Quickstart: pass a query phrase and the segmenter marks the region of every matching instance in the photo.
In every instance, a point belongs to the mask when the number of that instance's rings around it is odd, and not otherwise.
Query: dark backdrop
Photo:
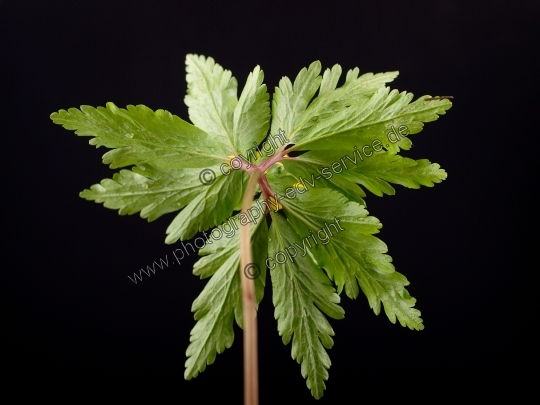
[[[498,382],[517,369],[506,361],[530,359],[534,351],[520,352],[530,338],[526,320],[537,319],[538,303],[527,305],[521,287],[532,283],[535,265],[524,260],[525,248],[519,248],[527,226],[516,214],[527,214],[524,175],[532,170],[532,162],[521,156],[534,144],[536,111],[534,91],[537,71],[538,2],[440,1],[392,2],[388,1],[268,2],[241,3],[157,1],[0,1],[0,71],[3,156],[2,191],[4,211],[2,284],[5,367],[13,379],[31,386],[45,385],[52,395],[61,395],[70,386],[80,387],[79,395],[113,393],[130,396],[144,392],[169,394],[183,403],[198,395],[202,403],[229,397],[238,404],[242,395],[242,337],[237,327],[235,343],[194,381],[183,380],[185,353],[194,322],[190,305],[206,283],[191,274],[191,262],[160,271],[136,285],[126,277],[174,250],[163,242],[172,213],[150,224],[136,215],[120,217],[117,212],[80,198],[77,193],[113,173],[100,159],[105,150],[93,148],[83,139],[50,122],[51,112],[82,105],[139,104],[165,109],[187,120],[185,69],[186,53],[209,55],[238,78],[240,89],[254,65],[261,65],[270,93],[282,76],[295,77],[299,70],[318,58],[325,68],[339,62],[345,71],[358,65],[362,72],[401,71],[392,87],[422,95],[454,95],[453,108],[413,138],[414,148],[404,155],[438,162],[448,173],[448,179],[432,188],[412,190],[397,186],[396,196],[367,197],[369,211],[384,223],[379,237],[387,243],[397,270],[406,275],[427,328],[419,333],[391,324],[384,314],[375,317],[363,295],[353,302],[343,295],[346,319],[331,322],[336,333],[324,402],[365,399],[371,390],[382,396],[437,397],[471,386],[479,390],[508,387]],[[278,336],[270,292],[268,288],[259,313],[261,403],[312,401],[299,367]]]

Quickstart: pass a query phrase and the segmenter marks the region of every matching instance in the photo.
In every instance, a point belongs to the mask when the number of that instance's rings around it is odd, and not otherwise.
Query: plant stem
[[[249,223],[241,227],[240,236],[240,273],[242,289],[243,321],[243,329],[244,339],[243,343],[244,353],[244,405],[258,405],[258,366],[257,343],[256,297],[254,282],[253,278],[249,277],[250,272],[246,270],[248,265],[253,267],[251,246],[250,227]],[[256,186],[261,172],[255,169],[251,174],[243,199],[242,212],[246,213],[251,206]]]
[[[282,145],[274,155],[265,161],[261,163],[259,167],[262,172],[264,173],[264,171],[274,164],[280,161],[284,158],[283,156],[287,153],[288,149],[286,149],[286,145]]]

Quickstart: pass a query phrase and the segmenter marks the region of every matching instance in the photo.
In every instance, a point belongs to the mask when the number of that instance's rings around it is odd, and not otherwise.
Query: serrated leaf
[[[392,81],[398,74],[398,72],[389,72],[376,74],[368,73],[358,77],[359,69],[357,68],[350,70],[347,74],[345,83],[341,87],[336,88],[337,83],[341,74],[341,66],[335,65],[331,70],[327,69],[324,74],[318,94],[309,105],[307,109],[298,118],[296,127],[291,135],[291,143],[298,143],[315,124],[349,108],[352,105],[367,102],[372,95],[386,83]]]
[[[423,326],[419,311],[413,307],[415,302],[404,287],[409,284],[406,278],[395,270],[391,262],[391,257],[386,254],[387,246],[380,240],[372,235],[382,226],[376,218],[368,216],[367,210],[357,203],[349,201],[338,192],[326,189],[314,189],[290,199],[284,199],[280,201],[289,221],[299,235],[309,235],[310,231],[316,232],[321,244],[314,240],[311,252],[319,265],[325,269],[331,279],[336,283],[338,292],[344,290],[350,298],[356,298],[360,287],[366,296],[371,308],[379,315],[381,302],[389,319],[393,323],[398,319],[401,325],[413,329],[422,330]]]
[[[233,211],[242,197],[243,192],[247,178],[245,171],[231,171],[228,176],[217,174],[214,182],[199,189],[200,191],[174,219],[167,229],[167,236],[164,242],[171,244],[179,240],[189,239],[198,232],[206,230],[223,222],[230,217]]]
[[[292,340],[292,356],[301,366],[301,372],[313,396],[318,399],[322,397],[325,386],[324,381],[328,379],[328,369],[331,364],[330,359],[325,349],[333,346],[333,330],[323,313],[335,319],[341,319],[344,315],[344,311],[338,304],[340,300],[329,280],[309,255],[288,259],[282,265],[278,262],[283,260],[278,258],[270,272],[272,281],[273,300],[275,308],[275,317],[278,322],[278,331],[286,345]],[[270,258],[275,258],[280,251],[285,256],[285,250],[296,243],[301,243],[301,239],[288,222],[279,213],[272,215],[273,221],[270,228],[268,254]]]
[[[233,142],[239,154],[247,154],[249,150],[253,148],[263,141],[267,134],[269,126],[270,113],[269,108],[269,97],[266,89],[266,85],[262,84],[264,77],[262,70],[257,66],[252,73],[249,74],[247,81],[234,112],[233,129]]]
[[[358,67],[348,71],[344,85],[336,89],[342,71],[341,66],[336,64],[332,68],[325,71],[322,78],[319,74],[321,70],[320,62],[316,61],[307,69],[302,69],[295,80],[294,87],[288,78],[284,77],[276,90],[273,101],[273,110],[272,133],[276,133],[282,127],[291,143],[297,143],[297,139],[302,139],[304,133],[318,121],[343,110],[361,99],[366,100],[386,83],[391,81],[397,76],[399,72],[391,72],[376,74],[368,73],[358,77],[359,71]],[[312,100],[317,90],[319,86],[319,94]]]
[[[199,179],[200,169],[165,170],[149,165],[141,165],[130,170],[122,170],[114,175],[112,179],[105,179],[80,193],[80,197],[100,203],[104,203],[105,207],[119,210],[120,215],[130,215],[141,211],[141,217],[152,221],[167,213],[179,210],[191,201],[197,195],[206,189],[206,186],[202,185]]]
[[[237,94],[237,81],[232,75],[230,71],[224,69],[211,58],[200,55],[188,54],[186,58],[186,79],[188,86],[187,94],[184,100],[188,108],[190,120],[198,127],[208,133],[215,135],[228,145],[231,152],[235,150],[233,138],[233,114],[238,103]]]
[[[369,156],[363,156],[358,148],[351,151],[328,150],[320,151],[311,151],[300,156],[293,163],[297,165],[301,163],[313,166],[312,172],[317,173],[323,171],[327,173],[327,177],[332,181],[343,177],[352,182],[360,184],[373,193],[379,196],[385,194],[394,195],[396,190],[387,182],[401,185],[410,188],[418,188],[422,186],[431,187],[447,178],[447,173],[437,164],[425,159],[414,160],[387,152],[374,152]],[[341,192],[346,195],[344,191],[336,190]]]
[[[286,171],[295,176],[295,183],[302,186],[302,189],[308,190],[312,188],[327,188],[335,190],[346,196],[349,200],[357,202],[362,205],[365,205],[364,197],[366,196],[362,189],[355,182],[351,180],[351,177],[347,172],[340,176],[335,174],[327,168],[325,169],[318,165],[307,161],[300,160],[301,156],[298,158],[281,161]],[[299,186],[297,187],[297,192],[302,193]],[[290,183],[291,180],[286,180]],[[288,186],[293,186],[290,184]]]
[[[227,159],[227,154],[224,150],[222,144],[214,139],[205,132],[164,110],[153,111],[144,105],[134,106],[130,105],[125,109],[119,108],[109,101],[105,107],[99,107],[81,106],[81,109],[72,108],[51,114],[51,118],[55,123],[60,124],[66,129],[73,130],[80,136],[93,136],[89,144],[118,149],[106,153],[103,157],[103,163],[110,163],[111,169],[130,165],[148,163],[159,167],[164,159],[167,167],[178,169],[200,167],[206,167],[217,164]]]
[[[321,69],[321,65],[319,61],[315,61],[310,65],[308,69],[304,68],[300,71],[293,84],[288,77],[284,77],[280,80],[279,85],[276,89],[273,97],[272,106],[272,116],[271,133],[276,135],[281,128],[284,132],[288,140],[294,132],[297,125],[297,120],[306,108],[316,92],[322,79],[319,75]]]
[[[186,352],[187,357],[185,375],[186,379],[194,378],[208,366],[215,361],[216,355],[232,345],[234,339],[233,320],[236,319],[238,326],[243,327],[240,262],[239,244],[239,221],[237,217],[230,219],[228,229],[238,229],[230,239],[225,234],[217,241],[210,238],[212,242],[200,250],[198,254],[203,255],[194,265],[193,273],[204,278],[212,276],[201,293],[194,302],[192,308],[197,322],[191,332],[190,344]],[[253,262],[259,266],[260,275],[254,279],[256,291],[256,304],[260,303],[263,297],[266,277],[266,267],[265,263],[268,240],[268,228],[265,221],[261,220],[251,229],[253,250]]]
[[[331,149],[352,150],[355,146],[370,145],[376,139],[381,140],[384,146],[392,152],[396,152],[400,149],[409,149],[411,145],[410,138],[404,137],[394,143],[387,142],[387,132],[394,128],[398,128],[403,125],[407,128],[408,134],[415,134],[422,130],[424,122],[434,121],[447,110],[451,107],[451,102],[447,99],[426,101],[424,96],[411,103],[413,94],[404,92],[400,93],[396,90],[391,91],[387,88],[380,88],[369,100],[363,99],[335,113],[319,120],[292,140],[295,145],[291,150],[327,150]]]
[[[344,314],[338,294],[344,290],[349,297],[356,298],[362,290],[375,314],[379,314],[382,305],[390,321],[414,329],[423,329],[420,313],[405,287],[409,284],[406,278],[395,270],[385,244],[373,235],[383,226],[365,210],[363,187],[378,195],[395,193],[391,183],[413,188],[432,186],[446,178],[446,172],[426,159],[414,160],[398,156],[397,152],[411,148],[410,134],[421,132],[424,123],[435,120],[452,106],[447,97],[422,97],[412,102],[413,94],[388,89],[384,85],[397,77],[397,72],[359,74],[358,67],[348,71],[343,84],[339,86],[343,68],[337,64],[321,73],[321,64],[317,61],[300,71],[293,83],[288,77],[282,78],[272,100],[271,135],[267,137],[270,118],[268,96],[261,69],[257,66],[250,75],[239,99],[237,80],[210,57],[189,54],[186,58],[188,91],[185,100],[193,125],[163,110],[154,111],[141,105],[120,109],[110,102],[104,107],[83,106],[53,113],[51,119],[82,136],[91,136],[90,144],[110,148],[102,160],[113,168],[132,166],[131,170],[122,170],[81,193],[81,197],[101,203],[123,215],[140,212],[141,216],[153,220],[166,213],[180,210],[167,229],[167,243],[188,239],[202,231],[207,241],[192,272],[202,278],[210,278],[192,308],[196,321],[187,351],[185,379],[194,378],[216,359],[216,355],[232,345],[234,337],[234,319],[242,328],[241,273],[239,269],[239,225],[247,218],[229,217],[241,207],[249,172],[258,168],[233,166],[233,158],[242,158],[254,165],[263,165],[254,197],[259,217],[251,231],[253,258],[261,273],[255,281],[257,306],[263,296],[267,264],[271,269],[273,297],[279,333],[285,344],[292,343],[292,357],[297,360],[313,396],[319,399],[323,394],[331,362],[325,349],[332,347],[334,333],[325,315],[339,320]],[[284,156],[274,154],[280,145],[273,145],[276,136],[289,145]],[[263,205],[267,205],[271,218],[261,215]],[[214,172],[215,178],[208,184],[208,169]],[[359,151],[365,153],[353,159],[347,157]],[[222,236],[218,241],[215,237],[220,228]],[[209,237],[206,231],[215,226]],[[221,170],[231,168],[228,174]]]

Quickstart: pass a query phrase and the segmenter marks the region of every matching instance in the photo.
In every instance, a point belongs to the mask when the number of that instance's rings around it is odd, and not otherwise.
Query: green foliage
[[[185,101],[193,125],[164,110],[153,111],[142,105],[118,108],[112,102],[98,108],[83,106],[53,113],[51,119],[81,136],[91,136],[90,144],[109,148],[102,161],[114,169],[128,167],[82,192],[81,197],[101,203],[107,208],[118,209],[121,215],[138,213],[150,221],[170,212],[178,212],[167,230],[166,243],[189,239],[201,231],[216,230],[226,221],[238,228],[246,224],[246,217],[237,216],[250,171],[260,169],[261,174],[252,209],[260,214],[258,220],[250,219],[254,262],[262,269],[256,281],[256,304],[262,300],[268,265],[271,277],[273,300],[278,330],[285,344],[291,343],[293,359],[301,364],[301,371],[314,398],[322,397],[331,363],[326,349],[332,348],[334,332],[327,318],[342,319],[345,313],[339,305],[342,290],[349,298],[357,298],[361,289],[374,313],[379,314],[382,306],[390,321],[419,331],[424,327],[413,298],[406,292],[407,278],[395,270],[385,244],[374,235],[383,225],[365,209],[365,189],[378,196],[396,193],[390,182],[409,188],[430,187],[446,178],[446,172],[440,166],[425,159],[413,160],[397,154],[413,145],[408,135],[420,133],[424,123],[435,120],[451,107],[451,101],[424,96],[413,101],[413,94],[388,89],[385,85],[397,76],[397,72],[359,75],[358,67],[348,71],[343,84],[337,87],[343,70],[338,64],[321,74],[321,64],[316,62],[301,70],[294,82],[284,76],[273,94],[271,111],[262,70],[256,66],[238,98],[237,80],[211,58],[189,54],[186,59],[188,91]],[[238,231],[231,237],[215,238],[198,252],[202,256],[194,267],[194,274],[210,279],[191,307],[196,319],[187,353],[185,379],[194,378],[215,360],[216,355],[232,345],[234,337],[233,324],[243,325],[242,314],[239,236]],[[254,151],[282,131],[289,142],[270,157]],[[201,171],[210,169],[216,176],[209,184],[201,180]],[[247,164],[240,170],[231,170],[231,156]],[[273,208],[260,212],[265,203]]]
[[[240,274],[238,270],[240,261],[238,232],[233,238],[223,238],[205,246],[199,253],[204,256],[194,265],[194,274],[203,278],[212,277],[201,293],[194,302],[192,307],[197,323],[191,332],[190,344],[187,350],[188,359],[186,363],[185,378],[190,379],[195,377],[206,368],[206,365],[214,362],[216,355],[232,345],[234,337],[233,326],[233,318],[241,328],[243,324]],[[260,275],[255,279],[256,293],[256,303],[262,301],[266,276],[265,260],[268,247],[268,229],[266,223],[262,221],[252,228],[253,254],[253,260],[262,270]],[[237,224],[239,219],[234,219]]]

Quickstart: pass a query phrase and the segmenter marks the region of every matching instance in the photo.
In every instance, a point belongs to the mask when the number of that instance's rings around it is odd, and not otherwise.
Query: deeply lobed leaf
[[[322,397],[325,386],[324,381],[328,379],[328,369],[331,363],[325,348],[330,349],[333,345],[333,330],[323,313],[335,319],[340,319],[344,317],[344,311],[338,304],[340,300],[329,280],[310,256],[299,256],[280,264],[280,259],[276,260],[275,266],[271,271],[273,291],[273,301],[275,308],[275,317],[278,321],[278,331],[286,345],[292,340],[292,356],[301,366],[301,372],[313,396],[318,399]],[[274,214],[269,234],[269,243],[268,254],[270,258],[275,257],[280,252],[286,252],[287,248],[303,242],[290,224],[279,214]]]
[[[394,195],[396,190],[388,183],[398,184],[410,188],[418,188],[422,186],[432,187],[434,183],[438,183],[447,178],[447,173],[437,164],[426,159],[414,160],[387,152],[374,152],[369,156],[362,156],[360,150],[354,149],[350,151],[342,150],[333,150],[311,151],[302,155],[295,159],[284,161],[283,164],[288,171],[296,176],[303,176],[304,179],[318,176],[322,173],[332,182],[340,181],[348,183],[350,188],[351,183],[361,185],[376,195],[381,196],[385,194]],[[344,194],[349,195],[344,186],[340,189],[333,188]],[[349,198],[354,201],[361,202],[356,198]]]
[[[382,305],[390,321],[417,330],[424,329],[420,313],[405,287],[409,284],[406,278],[395,270],[385,244],[373,235],[383,226],[365,210],[365,193],[359,185],[377,195],[395,194],[391,183],[413,188],[432,186],[446,178],[446,171],[426,159],[412,160],[396,154],[412,146],[408,135],[420,132],[424,123],[435,120],[452,106],[449,100],[420,98],[414,101],[412,94],[388,89],[385,85],[395,79],[397,72],[359,74],[358,68],[347,71],[343,85],[338,86],[343,70],[338,64],[322,72],[318,61],[301,70],[293,82],[287,76],[281,79],[273,97],[271,116],[263,72],[258,66],[251,72],[239,97],[237,80],[210,57],[190,54],[186,58],[188,91],[185,100],[193,125],[164,110],[153,111],[142,105],[119,108],[111,102],[102,107],[83,106],[53,113],[51,119],[82,136],[91,136],[90,144],[110,148],[102,160],[112,168],[132,166],[82,192],[81,197],[101,203],[124,214],[137,213],[151,221],[169,212],[180,211],[167,229],[167,243],[188,239],[200,232],[222,224],[239,208],[248,177],[243,170],[233,170],[226,176],[219,169],[234,156],[258,164],[265,160],[261,153],[253,153],[270,134],[284,133],[289,145],[288,152],[307,152],[286,157],[266,173],[271,188],[281,199],[271,214],[270,230],[263,214],[252,229],[253,259],[262,272],[255,281],[257,305],[262,299],[266,277],[266,265],[270,265],[276,320],[284,343],[292,345],[292,356],[301,366],[301,371],[313,396],[322,397],[331,363],[326,350],[332,347],[334,333],[326,317],[344,318],[338,293],[344,291],[350,298],[357,298],[361,288],[375,314],[379,314]],[[201,259],[194,266],[194,274],[209,280],[191,308],[197,322],[192,330],[187,355],[185,379],[194,378],[215,360],[216,355],[232,345],[234,334],[233,323],[243,326],[237,231],[233,237],[213,241],[200,250]],[[201,169],[211,169],[216,176],[212,184],[201,184]],[[391,139],[389,133],[397,128],[406,128],[406,135]],[[371,148],[373,153],[361,158],[357,151]],[[274,260],[280,252],[289,259],[281,263]],[[238,218],[227,221],[239,226]]]
[[[191,332],[190,344],[186,352],[187,357],[185,375],[186,379],[194,378],[210,364],[214,362],[217,353],[223,352],[225,348],[231,347],[234,339],[233,320],[236,319],[238,326],[243,327],[241,287],[241,273],[239,269],[240,260],[239,245],[239,231],[229,238],[224,236],[217,241],[210,239],[212,243],[205,246],[199,253],[203,255],[194,266],[193,273],[204,278],[212,276],[201,293],[194,302],[192,308],[197,322]],[[256,296],[256,304],[262,301],[266,277],[265,255],[268,243],[268,228],[265,222],[261,221],[251,229],[253,250],[253,262],[259,266],[260,274],[255,280]],[[240,226],[237,216],[233,221],[236,226]]]
[[[402,325],[412,329],[421,330],[423,326],[419,311],[413,307],[415,302],[404,287],[409,284],[406,278],[395,270],[390,256],[386,255],[387,249],[386,245],[373,235],[382,226],[376,218],[368,216],[367,210],[360,204],[350,201],[338,192],[322,188],[309,190],[290,199],[284,199],[280,201],[289,221],[299,235],[307,236],[315,234],[318,238],[306,239],[303,246],[304,251],[309,245],[310,251],[320,267],[325,269],[331,280],[335,282],[339,293],[344,289],[349,298],[357,298],[359,291],[358,285],[367,297],[370,307],[379,315],[381,302],[389,319],[394,324],[397,318]],[[283,181],[284,175],[279,179],[270,183],[284,194]]]
[[[158,166],[179,169],[185,168],[204,167],[222,162],[227,159],[227,153],[222,144],[205,132],[195,126],[164,110],[153,111],[144,105],[130,106],[125,109],[117,107],[110,102],[104,107],[81,106],[80,110],[75,108],[66,109],[50,115],[54,123],[61,124],[65,129],[74,130],[78,136],[93,136],[89,144],[116,149],[105,154],[103,158],[103,163],[110,163],[110,168],[115,168],[143,163],[148,163]]]

